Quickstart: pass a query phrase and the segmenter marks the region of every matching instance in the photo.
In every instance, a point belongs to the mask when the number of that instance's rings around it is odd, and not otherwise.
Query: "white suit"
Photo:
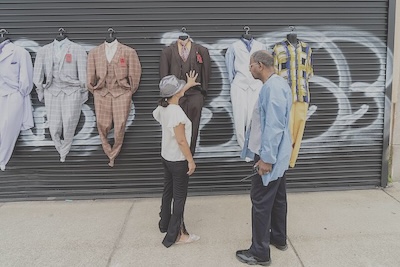
[[[250,57],[253,52],[260,50],[266,50],[265,45],[253,39],[251,42],[251,49],[249,52],[245,43],[241,40],[234,42],[227,50],[225,57],[228,74],[231,85],[231,99],[234,121],[236,135],[237,141],[241,148],[243,148],[245,137],[245,133],[249,126],[254,106],[258,98],[258,95],[262,86],[262,82],[253,78],[249,70]]]
[[[0,56],[0,168],[4,171],[6,165],[11,157],[16,141],[21,130],[26,130],[33,127],[33,120],[32,107],[30,95],[33,86],[32,79],[33,68],[30,54],[23,48],[18,46],[8,41],[4,41],[8,42],[2,49]]]

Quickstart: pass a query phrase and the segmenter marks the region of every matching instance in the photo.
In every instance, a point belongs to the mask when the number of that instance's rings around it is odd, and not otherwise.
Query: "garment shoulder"
[[[207,51],[209,50],[205,47],[201,45],[196,43],[192,43],[192,47],[193,45],[195,49],[197,49],[202,52]]]

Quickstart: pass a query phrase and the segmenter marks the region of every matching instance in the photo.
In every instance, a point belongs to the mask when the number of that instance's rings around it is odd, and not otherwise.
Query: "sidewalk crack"
[[[111,263],[111,261],[115,254],[121,241],[122,237],[125,232],[128,221],[134,205],[134,201],[133,201],[125,217],[124,223],[123,224],[121,228],[118,236],[116,240],[111,253],[108,259],[107,264],[106,266],[109,267]]]
[[[385,190],[383,189],[384,192],[389,196],[395,200],[396,202],[400,203],[400,200],[399,200],[395,197],[389,193]]]
[[[294,246],[289,237],[287,237],[289,243],[293,249],[294,252],[300,262],[301,266],[304,267],[305,267],[305,266],[300,257],[297,251]]]

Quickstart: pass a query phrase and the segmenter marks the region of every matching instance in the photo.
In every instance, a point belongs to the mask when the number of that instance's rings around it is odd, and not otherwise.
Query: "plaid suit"
[[[101,139],[104,152],[109,157],[110,161],[109,165],[112,167],[115,159],[118,155],[122,147],[125,131],[126,122],[132,105],[132,96],[138,88],[141,74],[141,65],[137,54],[134,49],[119,43],[117,49],[111,62],[107,62],[105,51],[105,45],[104,43],[99,46],[94,48],[89,52],[87,70],[88,89],[94,96],[94,100],[98,130]],[[112,148],[108,141],[107,136],[113,123],[114,127],[114,144]]]
[[[49,124],[49,131],[56,148],[60,155],[60,161],[63,162],[70,150],[77,125],[80,117],[82,105],[88,98],[88,92],[86,88],[86,73],[87,55],[85,49],[81,46],[66,39],[62,41],[63,47],[56,53],[59,42],[55,41],[43,47],[38,51],[35,62],[33,79],[40,102],[44,100]],[[63,140],[60,139],[63,135]]]

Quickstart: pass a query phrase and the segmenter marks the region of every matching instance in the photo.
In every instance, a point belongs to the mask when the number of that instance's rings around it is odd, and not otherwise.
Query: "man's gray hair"
[[[259,62],[268,67],[273,67],[274,65],[274,59],[273,57],[268,51],[264,50],[260,50],[255,52],[250,56],[253,58],[254,62],[258,63]]]

